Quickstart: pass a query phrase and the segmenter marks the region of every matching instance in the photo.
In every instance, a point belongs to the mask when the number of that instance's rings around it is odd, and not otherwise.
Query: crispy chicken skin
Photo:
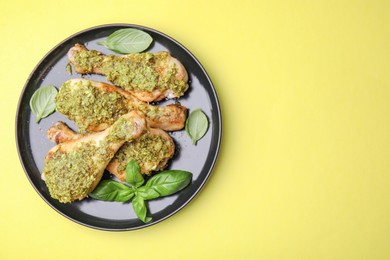
[[[112,126],[101,132],[86,135],[78,139],[66,141],[57,145],[50,149],[46,156],[42,176],[45,181],[51,196],[63,203],[65,203],[83,199],[93,190],[99,182],[103,174],[105,169],[115,154],[125,142],[130,142],[139,137],[144,133],[147,125],[143,115],[134,111],[120,117]]]
[[[150,128],[147,133],[146,133],[132,142],[125,143],[118,151],[107,166],[106,169],[122,181],[125,181],[126,175],[124,166],[132,159],[136,160],[140,167],[143,174],[148,175],[153,171],[163,170],[167,165],[169,159],[173,156],[175,147],[173,140],[166,132],[160,129]],[[49,129],[47,134],[49,139],[57,144],[72,140],[76,140],[82,138],[84,134],[79,134],[73,131],[63,122],[57,122]]]
[[[165,98],[174,98],[182,96],[188,88],[188,75],[186,70],[180,61],[173,57],[168,52],[150,53],[138,53],[119,56],[111,55],[104,55],[94,50],[88,50],[83,44],[75,44],[68,52],[69,63],[73,64],[75,72],[82,74],[87,74],[92,73],[106,76],[107,80],[129,92],[140,100],[147,102],[159,101]]]
[[[187,112],[187,108],[177,103],[164,106],[154,106],[139,100],[127,92],[119,88],[106,83],[83,79],[72,79],[63,83],[55,100],[58,112],[75,121],[80,131],[94,132],[103,130],[110,126],[119,116],[133,110],[138,110],[145,114],[149,126],[153,128],[160,128],[167,131],[175,131],[184,128]]]

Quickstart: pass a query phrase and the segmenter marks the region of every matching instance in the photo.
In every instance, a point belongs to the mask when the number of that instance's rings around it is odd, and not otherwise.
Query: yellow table
[[[2,83],[0,99],[0,154],[2,170],[0,186],[0,259],[55,259],[126,259],[389,259],[390,221],[390,121],[387,116],[390,109],[390,1],[383,1],[203,1],[97,1],[93,2],[67,1],[5,1],[0,2],[0,78]],[[172,217],[154,226],[130,232],[110,232],[94,230],[74,223],[54,211],[43,201],[30,184],[19,162],[15,141],[15,116],[19,96],[30,72],[47,52],[65,38],[83,29],[107,23],[134,23],[154,28],[171,36],[183,44],[201,61],[214,83],[220,100],[223,117],[223,135],[221,151],[215,170],[204,189],[188,206]]]

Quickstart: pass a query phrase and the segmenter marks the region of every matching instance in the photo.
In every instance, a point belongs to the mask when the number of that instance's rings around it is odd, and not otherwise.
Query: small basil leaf
[[[160,195],[157,191],[150,187],[144,186],[137,188],[137,192],[138,196],[140,196],[145,200],[149,200],[154,199],[160,197]]]
[[[48,86],[41,87],[35,91],[30,100],[30,107],[32,111],[36,116],[36,122],[38,123],[41,119],[46,117],[55,111],[56,106],[54,101],[56,96],[58,92],[56,88],[52,85],[48,85]]]
[[[147,208],[145,202],[143,198],[139,196],[136,196],[132,201],[132,203],[133,209],[139,219],[145,223],[150,222],[151,220],[151,218],[146,216],[147,212]]]
[[[126,169],[126,182],[132,186],[138,188],[136,187],[140,187],[144,182],[144,179],[141,173],[140,168],[138,164],[135,160],[132,160],[127,164]]]
[[[194,145],[196,145],[197,141],[201,139],[205,134],[208,128],[208,120],[206,116],[200,109],[195,109],[197,110],[192,111],[186,121],[186,123],[185,130],[189,136],[192,140]]]
[[[147,182],[145,186],[150,187],[157,191],[161,196],[167,196],[179,191],[187,186],[191,182],[192,178],[192,173],[186,171],[176,170],[168,170],[159,173],[150,178]]]
[[[124,54],[133,53],[137,53],[141,52],[145,50],[149,47],[153,40],[151,36],[145,32],[137,29],[129,28],[121,29],[116,31],[107,37],[107,39],[103,42],[98,42],[98,44],[102,45],[111,50],[118,53]]]
[[[102,180],[99,184],[89,195],[91,197],[95,199],[107,201],[111,201],[124,202],[129,201],[134,195],[134,189],[123,184],[112,180]]]

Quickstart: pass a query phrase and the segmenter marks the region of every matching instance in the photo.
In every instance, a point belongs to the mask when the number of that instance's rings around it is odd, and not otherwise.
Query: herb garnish
[[[41,119],[46,117],[55,111],[56,107],[54,100],[58,92],[56,88],[52,85],[47,85],[36,90],[32,96],[30,100],[30,107],[32,111],[36,116],[36,121],[38,124]]]
[[[102,42],[98,42],[98,44],[102,45],[111,50],[117,53],[125,54],[132,53],[138,53],[143,51],[149,47],[153,40],[151,36],[147,33],[137,29],[129,28],[121,29],[116,31],[108,36],[106,40]]]
[[[197,141],[201,139],[205,134],[207,132],[208,126],[208,120],[206,116],[202,111],[201,109],[194,109],[196,110],[192,111],[186,121],[185,129],[187,133],[192,140],[194,145],[196,145]]]
[[[107,201],[126,202],[132,199],[132,207],[138,218],[145,223],[149,222],[153,219],[147,216],[147,207],[144,201],[170,195],[179,191],[186,187],[192,181],[192,173],[180,170],[169,170],[163,171],[155,175],[145,182],[144,178],[141,173],[139,166],[135,160],[131,160],[126,167],[126,183],[122,183],[112,180],[102,180],[92,193],[89,196],[95,199]]]

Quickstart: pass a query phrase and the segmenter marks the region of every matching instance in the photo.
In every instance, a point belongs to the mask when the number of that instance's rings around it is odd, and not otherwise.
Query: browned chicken
[[[72,79],[63,83],[55,100],[57,111],[64,115],[75,122],[81,132],[85,131],[90,132],[100,131],[111,125],[120,116],[134,110],[138,110],[145,114],[149,126],[153,128],[160,128],[167,131],[174,131],[184,128],[187,112],[187,108],[177,103],[164,106],[154,106],[139,100],[127,92],[117,87],[105,83],[84,79]]]
[[[104,55],[95,50],[89,50],[83,45],[77,44],[68,51],[68,56],[69,62],[73,65],[76,72],[82,74],[87,74],[92,73],[105,75],[107,80],[129,92],[140,100],[147,102],[159,101],[165,98],[174,98],[182,96],[188,88],[188,75],[183,65],[175,58],[171,56],[169,52],[165,52],[151,53],[147,52],[143,53],[137,53],[119,56],[113,55]]]
[[[86,135],[76,140],[71,140],[61,143],[49,150],[48,154],[46,155],[42,177],[45,181],[50,193],[51,197],[65,203],[83,199],[93,190],[99,182],[108,164],[122,145],[126,142],[130,142],[143,134],[146,128],[146,122],[143,116],[134,111],[128,114],[121,116],[112,126],[101,132]]]
[[[163,170],[167,165],[169,159],[173,156],[175,147],[172,138],[164,131],[160,129],[150,128],[148,132],[132,142],[127,142],[121,147],[107,166],[107,170],[121,180],[124,181],[126,177],[126,173],[125,170],[126,166],[130,160],[136,160],[140,167],[142,173],[148,175],[153,171]],[[76,140],[81,138],[85,135],[78,134],[70,129],[67,125],[62,122],[56,122],[48,131],[48,138],[52,141],[58,143],[56,144],[72,140]]]

